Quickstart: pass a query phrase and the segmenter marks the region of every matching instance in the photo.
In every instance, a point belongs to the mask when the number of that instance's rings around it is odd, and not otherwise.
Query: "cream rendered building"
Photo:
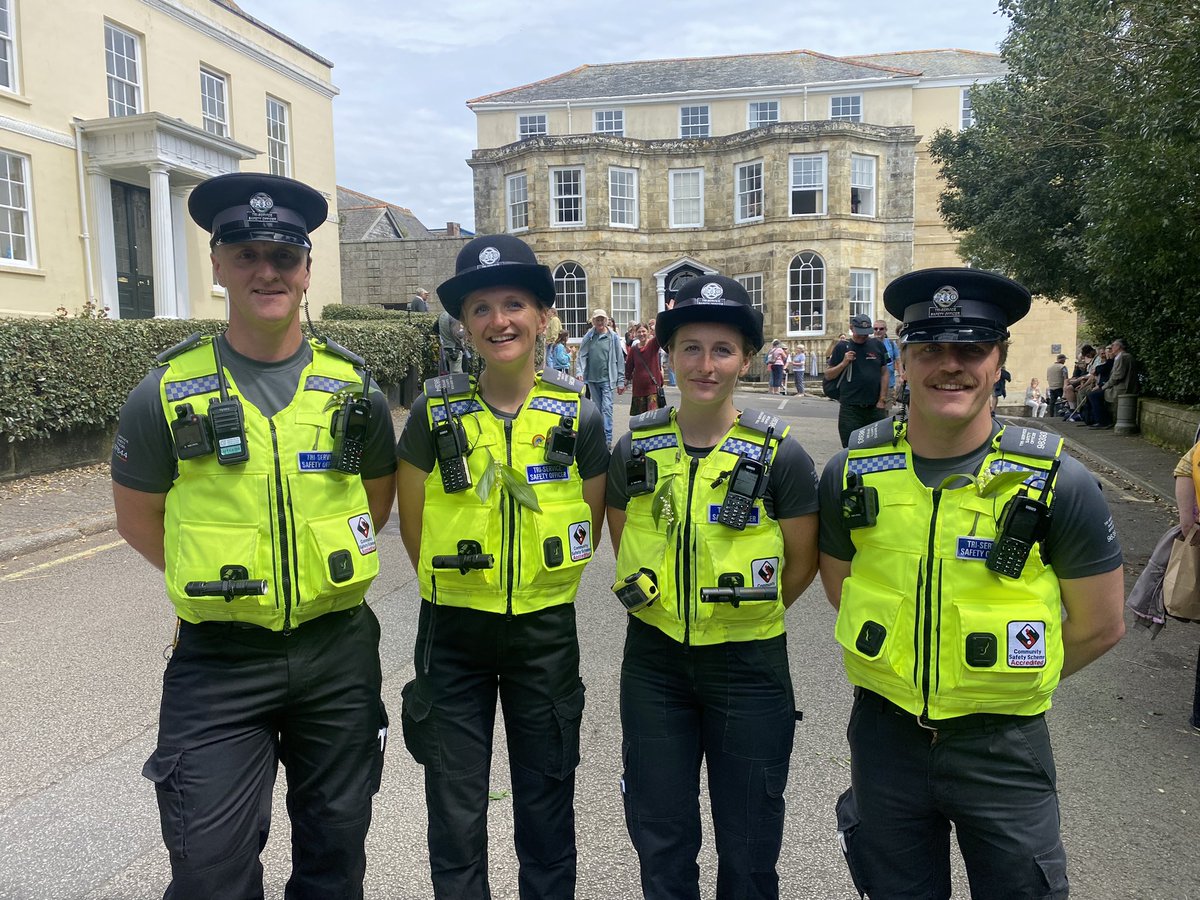
[[[186,199],[192,187],[210,176],[237,171],[267,171],[292,176],[313,185],[330,199],[330,223],[314,234],[315,265],[310,293],[315,308],[338,300],[340,281],[332,113],[331,63],[244,13],[230,0],[0,0],[0,315],[51,316],[59,306],[74,314],[91,299],[119,318],[166,317],[226,318],[225,291],[213,285],[207,237],[187,216]]]
[[[964,264],[936,209],[940,185],[925,142],[938,128],[970,126],[969,88],[1002,76],[1005,67],[998,55],[954,49],[836,58],[807,51],[583,66],[557,76],[468,101],[477,119],[478,149],[473,152],[477,232],[511,232],[524,237],[555,272],[562,318],[572,337],[582,336],[593,307],[606,307],[620,326],[654,317],[684,278],[716,271],[739,279],[764,311],[768,336],[807,344],[817,358],[857,312],[883,317],[882,289],[890,280],[914,268]],[[1010,367],[1017,381],[1044,374],[1054,342],[1072,354],[1076,318],[1055,305],[1038,303],[1027,327],[1018,325]]]

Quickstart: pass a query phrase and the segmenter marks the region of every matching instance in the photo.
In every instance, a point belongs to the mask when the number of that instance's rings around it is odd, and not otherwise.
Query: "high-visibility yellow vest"
[[[545,461],[545,445],[551,429],[570,417],[578,427],[581,383],[565,373],[549,370],[538,374],[533,388],[513,420],[503,420],[493,414],[476,395],[476,384],[465,375],[444,376],[426,381],[427,413],[432,430],[447,419],[447,410],[439,388],[445,381],[452,416],[461,420],[472,487],[460,492],[445,493],[439,463],[429,474],[426,484],[418,574],[422,598],[434,603],[500,613],[522,614],[573,601],[584,567],[594,552],[591,509],[583,498],[583,482],[575,461],[569,467]],[[465,550],[493,556],[492,567],[480,569],[433,568],[434,557],[459,555]],[[540,512],[521,504],[504,475],[503,468],[535,494]]]
[[[776,417],[750,410],[743,411],[731,429],[703,460],[688,456],[672,408],[645,413],[631,421],[631,448],[643,451],[657,466],[657,481],[654,491],[629,498],[617,562],[617,575],[622,578],[644,569],[653,572],[660,594],[656,602],[633,614],[682,644],[705,645],[762,639],[785,633],[783,599],[741,602],[736,608],[729,602],[705,602],[700,592],[737,578],[744,587],[776,586],[777,594],[785,559],[782,533],[777,521],[767,516],[762,499],[755,500],[745,531],[716,522],[732,471],[741,454],[760,460],[771,429],[769,460],[789,428]]]
[[[286,408],[268,419],[247,401],[242,403],[249,460],[238,465],[220,466],[216,453],[177,462],[179,474],[166,496],[165,525],[166,587],[179,617],[189,622],[240,621],[282,632],[330,612],[357,606],[380,568],[367,495],[360,477],[332,470],[329,466],[332,448],[330,397],[341,389],[360,389],[363,377],[349,360],[313,340],[313,360],[301,374],[295,396]],[[180,404],[189,403],[196,413],[206,413],[210,399],[220,397],[211,338],[206,338],[169,360],[159,389],[165,416],[172,421]],[[193,598],[184,592],[187,582],[220,580],[227,567],[242,567],[250,580],[267,580],[267,593],[261,596]],[[240,394],[231,376],[225,373],[230,395]]]
[[[1010,425],[995,438],[974,484],[959,476],[941,488],[930,489],[918,480],[903,425],[886,419],[853,433],[842,483],[853,473],[879,492],[878,523],[850,531],[856,550],[843,586],[836,630],[850,682],[880,694],[911,713],[938,720],[978,712],[1031,715],[1048,709],[1063,665],[1059,579],[1036,545],[1016,579],[987,570],[985,561],[1006,503],[1022,489],[1039,498],[1063,445],[1060,436]],[[987,487],[997,473],[1027,471],[1029,477],[998,489],[1004,478]],[[1044,499],[1052,505],[1054,484]]]

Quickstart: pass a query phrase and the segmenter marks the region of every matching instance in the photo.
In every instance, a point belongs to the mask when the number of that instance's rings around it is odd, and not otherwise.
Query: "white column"
[[[167,166],[160,164],[150,165],[151,219],[155,312],[156,317],[178,318],[174,244],[171,216],[171,202],[170,183]]]
[[[661,275],[656,275],[657,308],[659,312],[665,311],[665,276]]]
[[[98,169],[89,167],[88,176],[91,199],[93,226],[100,273],[99,298],[102,306],[107,307],[109,317],[114,319],[121,318],[117,290],[117,278],[113,212],[110,179]]]
[[[171,192],[171,221],[174,239],[174,254],[177,313],[180,318],[191,318],[191,312],[188,271],[187,234],[187,216],[185,202],[189,189],[176,187]]]

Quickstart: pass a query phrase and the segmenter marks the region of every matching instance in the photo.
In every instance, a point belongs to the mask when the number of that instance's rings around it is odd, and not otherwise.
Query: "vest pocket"
[[[852,660],[885,677],[899,678],[908,685],[912,685],[914,660],[911,650],[915,623],[915,604],[910,597],[892,585],[852,576],[844,581],[841,601],[835,628],[835,637],[847,652],[847,664],[851,666]],[[904,582],[902,576],[896,582]]]
[[[447,568],[432,569],[432,575],[437,581],[439,590],[496,589],[500,583],[503,561],[503,548],[501,515],[496,508],[477,503],[472,488],[466,499],[449,504],[426,504],[421,547],[421,569],[431,568],[433,557],[459,555],[459,542],[473,542],[478,545],[480,553],[494,555],[493,567],[485,569],[469,569],[464,573],[457,569]]]
[[[767,518],[760,507],[761,524],[739,531],[720,525],[712,525],[700,533],[696,542],[700,558],[696,584],[698,589],[720,587],[721,575],[740,575],[743,587],[775,586],[779,591],[781,571],[784,563],[782,536],[775,523]],[[775,601],[755,600],[743,601],[735,608],[731,602],[700,603],[700,615],[731,627],[759,624],[782,617],[782,601],[777,597]],[[734,634],[728,639],[735,640],[762,637],[760,633]]]
[[[583,567],[594,556],[596,536],[592,527],[591,511],[587,504],[581,501],[547,503],[543,501],[541,514],[528,510],[521,510],[522,529],[524,533],[520,542],[520,582],[522,587],[543,587],[549,590],[574,587],[581,576]]]
[[[232,608],[244,608],[265,605],[274,607],[273,587],[274,574],[268,563],[260,564],[259,555],[260,534],[257,524],[180,520],[176,534],[176,550],[173,560],[168,559],[168,567],[178,595],[186,597],[185,587],[188,582],[220,581],[223,566],[245,566],[248,578],[253,580],[264,579],[268,581],[268,593],[263,596],[237,597],[228,603],[221,597],[187,599],[191,605],[199,609],[205,604],[219,604],[222,611]]]
[[[937,690],[942,693],[952,688],[956,697],[985,701],[1029,700],[1037,691],[1037,686],[1048,671],[1058,668],[1047,647],[1058,633],[1058,623],[1046,622],[1047,609],[1035,602],[998,604],[982,600],[961,599],[953,602],[943,620],[943,633]]]
[[[339,514],[306,520],[303,526],[303,550],[301,560],[299,585],[301,602],[319,601],[352,593],[362,593],[378,572],[379,565],[374,528],[368,511],[352,515]]]

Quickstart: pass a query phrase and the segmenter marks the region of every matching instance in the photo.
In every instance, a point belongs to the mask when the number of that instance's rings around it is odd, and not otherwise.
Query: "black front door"
[[[665,300],[672,304],[679,289],[688,281],[703,274],[701,270],[684,262],[668,276],[665,288]]]
[[[153,290],[153,269],[150,200],[150,190],[112,180],[111,185],[114,226],[119,312],[121,319],[152,318],[155,313]]]

